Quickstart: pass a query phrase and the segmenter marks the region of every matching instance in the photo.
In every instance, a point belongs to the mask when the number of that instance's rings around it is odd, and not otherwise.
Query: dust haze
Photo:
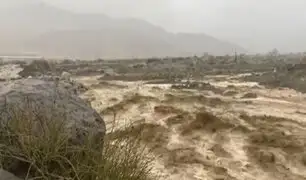
[[[72,2],[68,0],[62,1],[58,0],[52,2],[63,7],[74,7],[70,9],[86,12],[94,11],[99,12],[105,12],[108,14],[121,17],[126,17],[131,16],[144,19],[161,26],[170,31],[179,32],[197,32],[206,33],[215,37],[220,38],[237,43],[242,46],[253,52],[265,52],[275,48],[285,52],[294,51],[305,51],[305,27],[304,23],[306,15],[305,10],[305,1],[301,0],[283,1],[271,0],[267,1],[261,0],[219,0],[215,1],[207,0],[161,0],[153,1],[147,0],[143,1],[139,0],[124,1],[116,0],[102,1],[96,0],[88,1],[85,6],[81,0]]]
[[[1,53],[35,53],[43,56],[76,57],[90,59],[94,58],[135,57],[201,55],[206,52],[213,54],[233,54],[235,50],[240,53],[265,53],[275,48],[284,53],[305,51],[306,44],[305,25],[304,25],[306,14],[304,2],[300,0],[281,2],[275,0],[265,1],[220,0],[216,1],[200,0],[168,0],[146,1],[134,0],[129,1],[109,0],[104,1],[94,0],[84,1],[78,0],[74,1],[68,0],[38,0],[20,1],[16,0],[10,1],[1,0],[1,14],[0,21],[2,25],[1,32]],[[102,39],[84,41],[82,38],[88,39],[95,38],[90,35],[92,31],[98,33]],[[68,38],[62,41],[62,36],[66,36],[64,33],[75,34],[74,41]],[[112,37],[112,42],[102,42],[103,36]],[[150,37],[142,37],[135,29],[147,34],[151,33]],[[115,46],[120,47],[121,51],[110,50]],[[125,37],[117,40],[116,32]],[[110,35],[104,29],[109,29],[114,32]],[[184,33],[184,38],[178,35],[173,33]],[[82,42],[84,45],[77,45],[76,42]],[[131,49],[126,46],[134,46],[136,49]],[[101,46],[103,50],[97,49],[96,46]],[[56,43],[65,47],[56,47]],[[114,30],[114,26],[121,26]],[[135,41],[134,45],[130,40]],[[154,40],[149,38],[154,36]]]

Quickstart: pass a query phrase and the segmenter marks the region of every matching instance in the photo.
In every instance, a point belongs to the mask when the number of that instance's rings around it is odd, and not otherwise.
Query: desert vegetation
[[[24,102],[18,102],[24,105],[19,106],[15,104],[8,103],[1,109],[0,142],[1,146],[0,153],[0,167],[5,170],[23,179],[101,179],[118,180],[122,179],[127,180],[149,180],[154,178],[151,172],[151,160],[147,155],[142,146],[139,146],[139,137],[137,134],[132,137],[128,134],[116,135],[111,131],[104,136],[103,134],[94,134],[94,132],[85,133],[85,131],[78,129],[82,126],[76,124],[72,129],[68,128],[73,121],[64,113],[59,116],[56,108],[52,109],[47,112],[36,104],[34,100],[29,97],[25,97]],[[53,107],[58,105],[55,98]],[[69,111],[70,109],[62,107],[64,111]],[[44,113],[48,113],[47,117]]]
[[[5,128],[1,126],[1,150],[0,154],[1,158],[1,168],[10,172],[21,178],[28,179],[103,179],[117,180],[121,179],[132,180],[136,179],[143,180],[151,179],[150,168],[150,161],[144,152],[137,143],[137,138],[131,140],[128,136],[114,137],[111,140],[107,138],[103,141],[97,142],[94,138],[89,136],[82,145],[75,144],[68,138],[62,123],[67,120],[63,119],[59,123],[55,121],[43,119],[36,119],[36,117],[28,116],[26,112],[19,112],[14,112],[14,116]],[[38,123],[42,130],[38,135],[32,124]]]

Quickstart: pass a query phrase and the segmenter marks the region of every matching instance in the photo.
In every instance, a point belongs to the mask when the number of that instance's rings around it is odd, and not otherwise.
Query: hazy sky
[[[267,51],[275,47],[283,51],[306,51],[306,0],[42,0],[56,6],[78,12],[87,12],[104,13],[114,17],[135,17],[144,19],[154,24],[159,25],[172,32],[201,32],[223,39],[231,41],[254,51]],[[31,0],[0,0],[4,4],[20,3]]]

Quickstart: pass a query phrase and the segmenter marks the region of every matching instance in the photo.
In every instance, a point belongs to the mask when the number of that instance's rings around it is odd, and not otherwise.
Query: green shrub
[[[48,180],[52,179],[91,180],[145,180],[152,179],[150,164],[150,159],[148,159],[143,148],[139,147],[139,143],[136,138],[122,137],[118,138],[114,137],[109,138],[105,137],[104,140],[97,141],[97,138],[92,135],[88,135],[81,143],[76,143],[71,140],[70,135],[64,125],[68,120],[64,118],[62,121],[42,118],[43,117],[38,115],[34,117],[32,113],[28,113],[29,109],[25,111],[21,111],[14,108],[10,110],[10,120],[6,122],[0,116],[0,162],[1,168],[10,172],[21,178],[28,179],[43,179]]]

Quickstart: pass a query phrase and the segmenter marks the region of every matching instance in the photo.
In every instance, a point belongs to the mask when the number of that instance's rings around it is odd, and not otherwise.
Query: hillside
[[[213,54],[224,54],[233,53],[235,49],[239,52],[245,52],[245,50],[237,45],[222,41],[204,34],[192,34],[180,33],[176,34],[168,32],[162,28],[140,19],[115,19],[103,14],[87,14],[75,13],[53,7],[43,3],[30,3],[24,6],[7,10],[0,13],[0,23],[2,25],[0,38],[3,40],[0,43],[1,48],[0,53],[15,52],[34,52],[49,57],[72,57],[88,59],[97,58],[119,58],[140,57],[163,56],[187,56],[196,54],[201,55],[206,52]]]

